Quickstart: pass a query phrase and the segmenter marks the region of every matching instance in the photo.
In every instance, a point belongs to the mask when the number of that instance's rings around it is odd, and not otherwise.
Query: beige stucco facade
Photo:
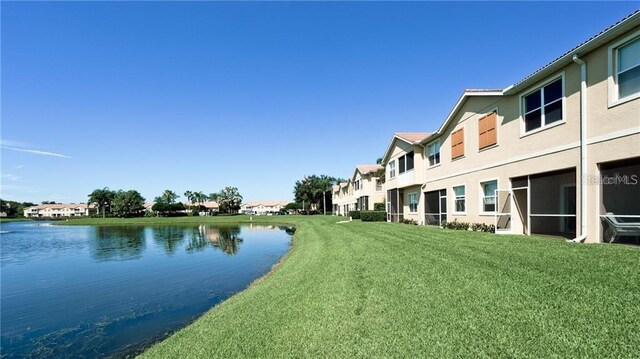
[[[375,203],[384,203],[385,195],[383,184],[379,182],[375,172],[383,168],[379,165],[358,165],[347,181],[333,186],[332,191],[333,214],[338,215],[347,216],[349,211],[362,210],[374,210]]]
[[[601,168],[617,168],[632,177],[638,175],[637,169],[640,164],[640,96],[632,95],[622,99],[617,98],[617,88],[612,86],[616,52],[620,46],[640,39],[640,16],[633,16],[614,32],[594,45],[577,47],[578,59],[574,61],[571,52],[518,84],[503,90],[465,92],[440,129],[432,136],[422,142],[427,158],[430,144],[440,141],[440,163],[433,165],[427,163],[422,191],[435,198],[434,191],[444,190],[446,194],[446,220],[495,224],[510,222],[508,228],[499,228],[498,232],[522,234],[548,234],[575,237],[588,242],[601,242],[605,228],[602,224],[603,194],[625,193],[637,197],[640,191],[630,186],[620,190],[605,187],[596,181],[602,177]],[[525,97],[558,80],[562,81],[562,119],[534,130],[525,131]],[[479,120],[493,111],[497,113],[497,144],[483,149],[479,148]],[[452,133],[464,127],[464,156],[452,159]],[[624,213],[615,213],[624,216],[640,215],[640,197],[625,199],[636,204],[617,205]],[[494,183],[498,190],[495,198],[485,193],[484,184],[490,189]],[[495,211],[485,211],[485,204],[494,201]],[[582,71],[586,67],[585,90],[581,89]],[[459,205],[461,192],[464,193],[464,206]],[[587,140],[580,138],[583,128]],[[430,213],[438,212],[432,208],[425,208]],[[582,162],[586,173],[582,174]],[[426,216],[421,222],[429,222]]]
[[[44,205],[33,206],[24,209],[24,217],[29,218],[51,218],[74,217],[84,217],[89,216],[89,210],[95,208],[94,204],[89,205],[85,204],[42,204]]]

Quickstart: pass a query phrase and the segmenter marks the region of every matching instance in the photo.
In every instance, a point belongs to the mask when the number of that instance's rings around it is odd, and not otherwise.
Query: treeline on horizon
[[[236,187],[228,186],[216,193],[205,194],[201,191],[187,191],[183,194],[187,200],[187,205],[176,200],[181,197],[174,191],[167,189],[160,195],[154,198],[153,204],[149,211],[145,206],[145,198],[136,190],[112,190],[107,187],[95,190],[88,195],[88,203],[95,204],[98,210],[96,214],[105,217],[128,217],[151,216],[167,216],[198,215],[202,212],[209,214],[215,214],[212,209],[205,207],[204,203],[208,201],[214,201],[218,203],[218,212],[232,214],[238,213],[243,198]]]

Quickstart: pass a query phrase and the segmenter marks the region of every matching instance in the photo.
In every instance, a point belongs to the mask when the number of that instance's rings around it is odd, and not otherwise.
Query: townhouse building
[[[353,194],[353,183],[351,179],[349,179],[345,182],[342,182],[332,187],[332,199],[333,213],[336,215],[346,216],[349,211],[355,210],[356,204],[356,200]]]
[[[89,216],[91,210],[95,208],[95,205],[91,204],[44,204],[36,206],[28,207],[24,209],[24,217],[29,218],[52,218],[75,217],[84,217]]]
[[[351,211],[360,210],[374,210],[376,203],[384,203],[385,195],[383,183],[379,179],[376,174],[379,170],[385,168],[381,165],[358,165],[347,181],[337,184],[332,187],[332,194],[333,214],[345,216]]]
[[[248,214],[264,215],[269,214],[277,213],[284,209],[284,207],[290,202],[284,201],[254,201],[241,204],[241,213]]]
[[[558,235],[586,242],[609,241],[612,230],[610,220],[635,224],[640,227],[640,48],[640,13],[636,12],[571,50],[519,82],[502,90],[466,90],[437,131],[420,141],[424,154],[424,179],[421,190],[424,206],[421,223],[439,225],[446,221],[482,222],[496,225],[496,233]],[[393,171],[392,161],[387,161],[387,171]],[[399,187],[391,182],[390,189]]]
[[[409,219],[421,223],[423,216],[421,203],[423,194],[422,187],[426,177],[426,165],[424,149],[422,141],[429,137],[431,133],[415,132],[400,132],[394,134],[382,158],[382,163],[386,169],[386,180],[384,186],[386,193],[386,201],[387,221],[392,222],[400,222],[404,219]]]
[[[384,168],[380,165],[358,165],[355,170],[351,178],[351,182],[353,186],[353,196],[355,200],[355,210],[374,210],[374,205],[377,203],[384,203],[385,198],[383,184],[379,180],[375,172]]]
[[[394,223],[409,219],[421,224],[442,226],[447,221],[495,224],[497,233],[550,235],[561,236],[579,241],[600,242],[615,239],[615,222],[640,230],[640,12],[636,12],[572,49],[517,83],[504,89],[466,89],[435,133],[395,133],[384,155],[387,220]]]

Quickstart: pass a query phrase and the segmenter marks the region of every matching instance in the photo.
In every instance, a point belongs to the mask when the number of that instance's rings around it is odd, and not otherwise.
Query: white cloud
[[[13,181],[17,181],[21,179],[21,177],[13,174],[8,173],[6,174],[2,174],[1,173],[0,178],[5,179],[7,179]]]
[[[13,168],[15,169],[22,169],[26,166],[22,165],[18,165]]]
[[[53,152],[39,150],[26,148],[22,148],[5,145],[5,141],[2,141],[1,145],[0,143],[0,148],[14,151],[30,153],[40,155],[57,157],[64,158],[73,158],[71,157],[66,155]]]

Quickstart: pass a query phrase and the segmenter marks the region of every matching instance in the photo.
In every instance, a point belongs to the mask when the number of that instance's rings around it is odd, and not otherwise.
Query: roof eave
[[[640,12],[635,13],[616,25],[596,36],[592,39],[579,46],[557,59],[546,65],[521,81],[510,86],[503,90],[504,95],[512,95],[521,89],[532,85],[559,70],[569,64],[573,62],[573,55],[584,55],[612,40],[617,36],[632,29],[639,25],[635,21],[640,19]]]

